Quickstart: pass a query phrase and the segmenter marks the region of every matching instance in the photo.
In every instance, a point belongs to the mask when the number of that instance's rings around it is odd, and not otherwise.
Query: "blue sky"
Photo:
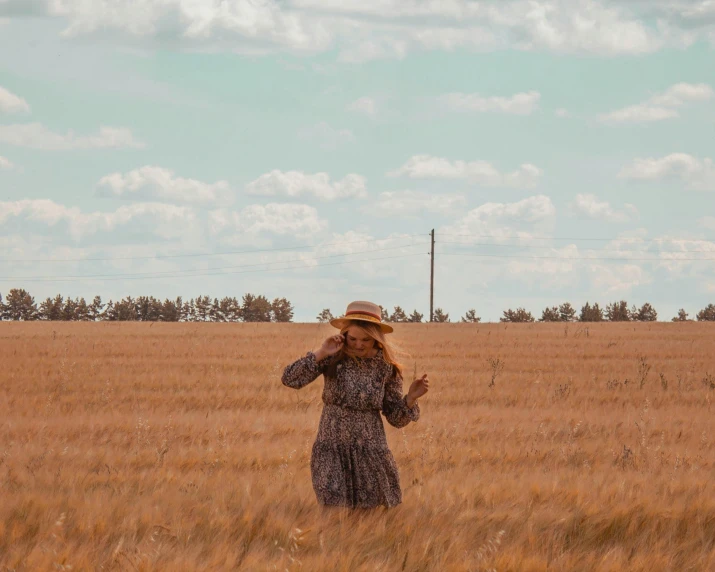
[[[0,0],[0,292],[23,286],[39,299],[56,294],[114,299],[127,295],[239,297],[247,292],[292,300],[298,321],[310,321],[326,306],[338,315],[354,298],[429,313],[429,230],[436,231],[435,303],[456,320],[472,307],[485,320],[497,320],[505,308],[523,306],[538,315],[546,305],[624,300],[640,305],[649,300],[666,320],[683,307],[692,314],[715,299],[715,5],[711,0],[435,2],[417,1],[257,0],[95,0]]]

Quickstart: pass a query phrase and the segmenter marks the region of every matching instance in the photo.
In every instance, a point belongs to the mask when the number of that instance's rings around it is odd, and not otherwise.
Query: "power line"
[[[129,276],[116,275],[98,276],[80,276],[76,278],[68,277],[44,278],[27,278],[22,280],[29,282],[74,282],[79,279],[90,278],[102,278],[103,281],[126,280],[158,279],[165,278],[178,278],[212,276],[220,276],[261,272],[270,272],[299,269],[307,269],[375,261],[401,258],[405,258],[424,255],[424,253],[413,253],[394,256],[371,258],[359,260],[352,260],[322,264],[318,264],[312,267],[308,267],[304,265],[293,266],[281,268],[272,268],[223,272],[203,272],[188,275],[184,274],[180,274],[159,276],[137,276],[133,275]],[[0,282],[14,280],[19,280],[16,278],[10,279],[0,279]],[[285,264],[289,262],[267,264]]]
[[[548,259],[570,261],[586,261],[590,260],[628,262],[634,261],[667,262],[683,262],[706,261],[715,261],[715,258],[628,258],[606,257],[573,257],[551,256],[531,256],[509,255],[497,254],[440,252],[440,254],[452,256],[486,257],[491,258],[501,258],[530,259],[538,260],[539,259]]]
[[[288,251],[329,246],[335,246],[347,244],[366,243],[376,242],[382,240],[402,240],[426,235],[422,234],[413,234],[399,237],[391,237],[339,242],[266,249],[256,249],[237,251],[198,253],[125,257],[105,257],[50,259],[0,259],[0,262],[74,262],[97,261],[131,260],[167,259],[189,257],[206,257],[258,253]]]
[[[166,275],[183,275],[190,276],[197,272],[215,271],[224,270],[233,270],[261,266],[267,266],[275,264],[284,264],[292,261],[269,261],[265,262],[236,266],[220,267],[212,267],[201,269],[178,269],[167,271],[161,271],[115,274],[89,274],[62,276],[59,278],[89,278],[146,276],[146,277]],[[360,254],[407,248],[414,245],[403,245],[394,247],[359,251],[359,252],[338,254],[303,259],[303,261],[309,262],[315,260]],[[38,276],[22,277],[12,276],[6,279],[16,279],[14,280],[41,278],[57,278],[54,276]]]
[[[657,242],[665,240],[687,242],[715,242],[713,238],[692,239],[680,238],[656,239],[643,239],[636,237],[597,238],[583,237],[557,237],[535,236],[501,235],[466,234],[444,233],[438,233],[438,236],[458,236],[479,238],[502,239],[535,240],[572,241],[600,241],[604,242],[623,241],[639,241],[645,243]]]
[[[654,249],[650,250],[642,249],[627,249],[591,248],[583,249],[584,252],[642,252],[663,253],[708,253],[715,254],[715,243],[712,249],[680,250],[666,250]],[[448,244],[468,246],[503,247],[513,248],[546,249],[555,247],[547,245],[529,245],[509,244],[487,243],[476,243],[453,241],[441,241],[440,244]]]

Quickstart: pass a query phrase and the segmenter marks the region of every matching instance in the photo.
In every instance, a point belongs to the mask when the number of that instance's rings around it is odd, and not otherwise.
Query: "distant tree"
[[[101,318],[104,321],[116,321],[116,314],[113,301],[110,299],[102,313]]]
[[[394,310],[389,319],[390,322],[407,322],[408,320],[407,316],[404,311],[400,306],[394,306]]]
[[[441,308],[437,308],[434,310],[433,321],[436,322],[442,323],[446,322],[450,322],[449,315],[449,314],[444,312]]]
[[[77,300],[76,300],[73,319],[77,321],[91,321],[90,312],[90,308],[83,297],[81,297]]]
[[[503,311],[503,317],[499,318],[501,322],[515,322],[517,323],[534,322],[535,320],[532,314],[523,308],[520,307],[515,310],[510,309]]]
[[[587,302],[581,309],[579,321],[584,322],[600,322],[604,320],[603,310],[599,306],[597,302],[592,306]]]
[[[130,296],[128,296],[123,299],[115,303],[113,307],[114,320],[119,321],[136,321],[138,318],[136,304],[135,300]]]
[[[326,323],[334,319],[334,317],[330,309],[326,308],[325,308],[318,314],[316,318],[319,323]]]
[[[181,310],[183,306],[183,302],[181,297],[177,297],[176,300],[165,299],[161,306],[160,315],[159,320],[165,322],[176,322],[180,321],[181,315]]]
[[[27,321],[36,320],[38,316],[38,309],[34,298],[26,290],[14,288],[10,290],[7,295],[6,300],[3,306],[3,319],[19,321]]]
[[[461,323],[477,323],[481,321],[481,318],[476,315],[476,309],[469,309],[461,319]]]
[[[2,301],[2,295],[0,292],[0,321],[3,321],[4,319],[5,307]]]
[[[222,312],[218,298],[214,298],[211,302],[209,306],[208,317],[208,321],[213,322],[225,322],[226,318],[223,312]]]
[[[699,312],[696,316],[698,321],[715,321],[715,305],[711,303]]]
[[[655,309],[651,305],[651,304],[646,302],[642,307],[635,312],[633,319],[637,321],[657,321],[657,313]]]
[[[65,300],[61,312],[61,321],[72,321],[76,319],[76,312],[78,304],[78,300],[73,300],[69,295]]]
[[[241,314],[242,320],[245,322],[251,322],[258,321],[254,319],[254,305],[257,297],[249,292],[242,297]]]
[[[285,298],[275,298],[271,304],[272,320],[276,322],[281,322],[286,323],[292,321],[294,314],[294,309],[290,302]]]
[[[227,322],[237,322],[241,320],[241,305],[235,297],[223,297],[219,303],[219,308],[221,314]]]
[[[637,318],[639,310],[634,303],[629,311],[629,319],[632,321],[637,321]]]
[[[413,323],[420,323],[423,321],[424,315],[420,313],[415,309],[410,315],[407,320],[408,322]]]
[[[255,296],[251,293],[244,295],[241,308],[241,317],[244,322],[270,322],[272,309],[271,304],[264,295]]]
[[[191,322],[196,321],[196,309],[194,300],[192,297],[188,302],[184,302],[184,305],[182,309],[182,313],[181,320],[187,322]]]
[[[688,314],[686,313],[684,309],[680,308],[676,317],[672,318],[671,322],[681,322],[690,321],[688,318]]]
[[[100,320],[104,306],[101,298],[98,294],[93,300],[89,307],[89,315],[91,321],[95,321]]]
[[[542,311],[542,315],[539,321],[544,322],[561,322],[561,316],[559,312],[559,308],[556,306],[551,307],[547,307]]]
[[[137,315],[136,319],[140,321],[147,321],[152,322],[159,321],[161,318],[163,307],[163,303],[152,296],[139,296],[135,301],[136,315]]]
[[[617,322],[629,321],[633,319],[632,314],[632,310],[629,311],[627,302],[624,299],[619,302],[614,302],[606,306],[605,314],[608,321]]]
[[[381,306],[380,305],[381,311],[381,318],[382,322],[388,322],[390,321],[390,317],[389,314],[386,309]]]
[[[138,321],[152,321],[151,300],[149,297],[141,295],[137,297],[134,301],[135,317],[134,319]]]
[[[576,321],[576,311],[569,302],[565,302],[559,306],[559,310],[560,320],[563,322],[571,322]]]
[[[208,296],[198,296],[195,300],[195,319],[202,322],[209,321],[212,301]]]
[[[545,308],[542,312],[542,316],[538,321],[547,322],[571,322],[576,320],[576,311],[569,302],[561,304],[560,306],[554,306]]]
[[[46,298],[46,300],[41,303],[38,312],[38,318],[45,321],[59,321],[63,319],[63,315],[64,299],[62,295],[58,294],[53,298]]]

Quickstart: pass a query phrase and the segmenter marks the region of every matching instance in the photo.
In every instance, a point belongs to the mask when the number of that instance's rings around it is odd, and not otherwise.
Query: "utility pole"
[[[433,322],[433,318],[434,314],[433,311],[434,289],[434,249],[435,245],[434,232],[433,228],[430,234],[431,238],[431,249],[430,253],[431,257],[430,287],[430,322]]]

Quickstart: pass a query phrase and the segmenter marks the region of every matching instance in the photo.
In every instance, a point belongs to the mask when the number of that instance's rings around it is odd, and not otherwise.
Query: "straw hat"
[[[384,334],[393,332],[393,328],[382,322],[380,306],[367,301],[354,301],[348,304],[344,317],[336,318],[330,321],[331,325],[338,329],[342,329],[344,326],[348,325],[351,320],[364,321],[379,325]]]

